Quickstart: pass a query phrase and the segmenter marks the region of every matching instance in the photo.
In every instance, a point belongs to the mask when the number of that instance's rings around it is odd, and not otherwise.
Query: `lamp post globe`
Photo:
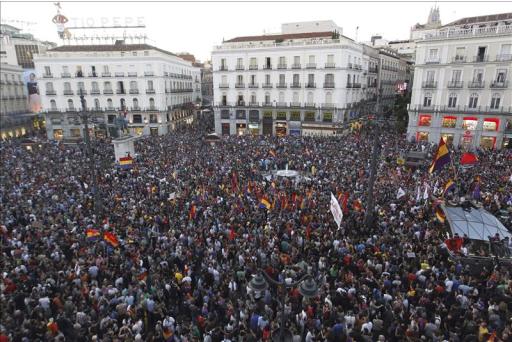
[[[249,283],[249,287],[252,291],[257,292],[261,292],[265,291],[268,287],[268,284],[264,278],[261,274],[258,274],[253,277],[253,278]]]
[[[299,285],[299,291],[304,297],[308,298],[315,297],[318,293],[319,290],[317,285],[313,278],[309,278],[305,280]]]

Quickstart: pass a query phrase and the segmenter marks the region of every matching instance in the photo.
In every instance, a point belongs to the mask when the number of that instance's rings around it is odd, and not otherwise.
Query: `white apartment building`
[[[512,13],[465,18],[444,26],[433,34],[427,35],[417,42],[416,63],[411,102],[409,112],[408,138],[438,143],[441,136],[450,143],[463,148],[481,147],[486,148],[512,147],[512,93],[509,78],[512,71]]]
[[[402,58],[394,49],[383,47],[378,49],[380,61],[379,60],[378,81],[378,89],[381,90],[381,102],[383,110],[386,111],[390,109],[393,105],[397,95],[397,85],[406,81],[407,78],[406,73],[408,69],[406,59]]]
[[[366,76],[363,69],[363,46],[340,34],[343,30],[331,21],[283,23],[281,33],[258,36],[237,37],[226,41],[212,50],[215,126],[216,133],[225,135],[243,134],[288,135],[333,135],[339,132],[343,123],[360,114],[360,106],[365,97],[362,89],[366,82]]]
[[[116,136],[116,116],[123,115],[127,121],[130,132],[134,135],[163,135],[174,129],[178,125],[193,118],[194,104],[201,100],[200,69],[193,66],[191,62],[186,61],[167,51],[145,44],[127,44],[119,40],[115,45],[67,45],[58,47],[34,58],[42,99],[42,106],[46,116],[48,139],[81,138],[83,129],[82,124],[77,115],[81,110],[80,93],[85,96],[87,109],[93,116],[91,132],[96,136]]]

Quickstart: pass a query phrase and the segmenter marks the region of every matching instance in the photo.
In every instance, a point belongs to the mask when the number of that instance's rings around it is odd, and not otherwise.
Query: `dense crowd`
[[[512,269],[502,265],[483,267],[475,274],[445,250],[446,226],[436,218],[434,206],[439,204],[440,191],[447,180],[456,176],[456,197],[472,196],[470,187],[476,176],[480,176],[479,200],[485,209],[498,216],[512,207],[512,151],[478,151],[479,163],[471,169],[460,169],[456,163],[461,152],[453,151],[454,169],[449,166],[431,176],[426,170],[436,146],[406,142],[403,136],[391,130],[380,135],[382,146],[375,185],[376,221],[366,226],[365,217],[373,132],[365,129],[337,137],[224,137],[214,144],[203,139],[211,126],[202,123],[161,137],[142,137],[136,144],[137,157],[131,170],[114,168],[112,145],[102,141],[92,141],[102,208],[97,218],[94,213],[91,172],[83,146],[44,142],[28,151],[18,140],[2,142],[1,208],[0,213],[2,260],[0,341],[269,341],[278,334],[282,315],[280,302],[284,301],[285,325],[295,341],[510,341],[512,333]],[[248,284],[259,271],[278,282],[292,283],[309,274],[320,287],[317,296],[304,298],[297,288],[270,287],[264,292],[253,291]],[[412,171],[396,162],[410,150],[422,150],[428,153],[426,164]],[[345,214],[338,228],[329,209],[331,193],[337,197]],[[273,170],[297,170],[301,180],[270,176]],[[102,238],[105,231],[118,238],[119,246]],[[400,187],[406,194],[396,199]],[[88,236],[87,230],[101,233]],[[510,218],[502,221],[510,227]]]

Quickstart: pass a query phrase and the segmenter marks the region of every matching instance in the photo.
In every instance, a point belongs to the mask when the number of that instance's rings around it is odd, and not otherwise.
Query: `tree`
[[[407,106],[410,102],[410,98],[411,96],[409,92],[404,93],[406,94],[401,95],[397,95],[394,106],[393,111],[397,121],[397,127],[402,133],[406,130],[408,123],[408,113]]]

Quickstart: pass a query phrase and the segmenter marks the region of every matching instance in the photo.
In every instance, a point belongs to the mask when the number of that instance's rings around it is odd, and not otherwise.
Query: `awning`
[[[489,236],[493,237],[497,232],[502,239],[508,236],[512,240],[512,233],[494,216],[482,208],[470,208],[465,210],[461,207],[448,207],[442,204],[441,208],[443,209],[453,235],[456,233],[461,237],[465,234],[471,239],[488,241]]]

